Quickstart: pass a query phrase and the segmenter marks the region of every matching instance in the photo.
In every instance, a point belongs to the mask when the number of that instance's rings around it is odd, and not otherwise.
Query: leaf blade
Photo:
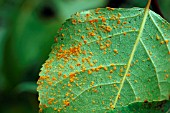
[[[122,81],[123,75],[126,75],[125,69],[128,69],[126,64],[129,60],[132,49],[133,51],[134,44],[139,33],[140,25],[144,15],[142,9],[138,8],[128,9],[135,13],[130,14],[126,9],[116,9],[112,12],[108,11],[108,9],[101,9],[101,15],[97,15],[95,10],[78,13],[75,15],[63,25],[62,30],[58,34],[58,43],[54,44],[49,60],[44,64],[39,82],[39,91],[41,103],[45,104],[49,108],[44,108],[42,104],[40,107],[46,112],[56,110],[64,112],[68,111],[71,112],[87,112],[108,111],[114,108],[113,102],[119,89]],[[161,93],[159,85],[158,77],[152,75],[156,75],[155,69],[153,63],[148,58],[152,51],[157,51],[149,46],[150,42],[154,42],[157,47],[161,44],[155,41],[144,29],[145,34],[142,34],[142,41],[140,41],[134,54],[134,58],[132,61],[132,65],[129,64],[131,73],[127,79],[124,79],[124,85],[120,93],[121,97],[117,103],[117,107],[126,106],[136,102],[142,102],[147,99],[148,102],[155,100],[167,99],[167,93],[165,97],[160,97]],[[54,94],[58,94],[59,96],[52,96],[45,95],[42,91],[46,92],[45,85],[56,90],[54,91],[49,91]],[[58,101],[59,105],[55,106],[51,106],[49,99],[51,97]],[[128,25],[120,24],[118,20],[125,22],[129,21]],[[104,13],[107,21],[103,22],[105,18],[98,18]],[[168,63],[169,55],[164,53],[166,57],[165,63]],[[146,43],[147,39],[147,49],[141,44]],[[154,58],[154,62],[160,62],[159,59]],[[91,14],[90,18],[86,18],[87,14]],[[111,33],[108,26],[112,26]],[[147,18],[146,23],[150,22],[149,18]],[[143,74],[147,75],[142,80]],[[161,49],[166,48],[164,44]],[[169,68],[169,64],[167,64],[167,71]],[[166,87],[168,83],[164,81]],[[149,29],[147,24],[145,28]],[[170,89],[166,88],[164,89],[168,91]],[[111,19],[114,14],[113,21]],[[96,18],[100,19],[96,22]],[[152,88],[149,87],[155,84]],[[122,15],[120,18],[120,11]],[[124,29],[121,30],[122,25]],[[155,53],[160,56],[158,52]],[[84,42],[86,38],[87,42]],[[45,96],[48,99],[44,99]],[[144,71],[149,70],[150,72]],[[45,83],[40,83],[42,81]]]

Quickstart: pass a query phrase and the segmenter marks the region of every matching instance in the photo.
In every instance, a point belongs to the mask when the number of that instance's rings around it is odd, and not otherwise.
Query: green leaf
[[[3,63],[4,61],[3,62],[4,56],[3,56],[5,45],[5,43],[6,41],[4,37],[6,34],[6,29],[4,29],[4,28],[0,26],[0,91],[4,89],[6,81],[6,79],[4,75],[2,67],[3,67]]]
[[[14,92],[15,91],[18,93],[29,92],[34,93],[38,93],[36,92],[37,84],[33,82],[24,82],[22,83],[21,83],[14,88]]]
[[[143,106],[142,105],[147,102],[156,104],[152,105],[155,106],[165,100],[169,100],[170,91],[170,43],[168,43],[170,40],[170,24],[152,11],[148,9],[149,5],[145,10],[141,8],[121,9],[113,9],[111,8],[97,9],[79,12],[74,15],[64,23],[57,35],[56,42],[53,46],[49,58],[43,66],[40,73],[40,77],[38,81],[38,88],[40,104],[40,112],[46,113],[61,112],[67,112],[71,113],[74,112],[83,113],[94,112],[98,113],[109,112],[115,112],[123,110],[131,112],[136,112],[130,109],[133,107],[136,111],[147,112],[159,112],[160,110],[155,107]],[[165,105],[169,106],[169,101]],[[166,107],[165,110],[167,111],[168,107]]]

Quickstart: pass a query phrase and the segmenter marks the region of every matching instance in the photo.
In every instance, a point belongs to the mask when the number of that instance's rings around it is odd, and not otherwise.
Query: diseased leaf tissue
[[[38,83],[38,88],[40,104],[40,112],[46,113],[65,112],[71,113],[74,112],[83,113],[94,112],[98,113],[123,111],[126,112],[132,112],[139,111],[143,112],[168,111],[170,104],[169,100],[170,90],[170,32],[170,24],[152,11],[140,8],[122,9],[106,8],[100,9],[89,10],[77,13],[64,23],[58,33],[48,59],[41,69],[40,76]],[[160,104],[164,107],[158,109],[154,107]],[[150,103],[149,105],[145,105],[146,103]],[[149,106],[151,104],[154,106]]]

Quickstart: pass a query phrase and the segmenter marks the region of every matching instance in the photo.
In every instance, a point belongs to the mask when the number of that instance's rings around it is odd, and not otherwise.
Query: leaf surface
[[[97,9],[79,12],[72,16],[71,19],[67,20],[60,29],[57,35],[56,42],[53,46],[49,58],[43,66],[41,70],[40,77],[38,81],[38,88],[40,104],[40,112],[46,113],[57,112],[78,112],[82,113],[93,112],[99,113],[108,112],[116,112],[119,110],[130,110],[130,107],[138,108],[139,104],[145,102],[157,102],[165,100],[169,100],[170,88],[170,43],[168,43],[170,40],[170,24],[152,11],[141,9],[143,8],[119,9],[106,8],[102,9]],[[142,105],[140,109],[143,109]]]

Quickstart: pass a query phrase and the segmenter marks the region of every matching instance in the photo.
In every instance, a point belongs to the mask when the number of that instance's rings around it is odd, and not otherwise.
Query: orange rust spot
[[[105,7],[109,10],[112,10],[113,12],[114,8],[109,7]]]
[[[65,100],[64,103],[64,105],[69,106],[70,104],[71,103],[67,100]]]
[[[56,109],[58,108],[54,108],[54,111],[58,110]]]
[[[91,53],[90,51],[89,54],[93,55],[92,51]]]
[[[126,36],[126,32],[122,33],[125,35],[123,36]]]
[[[86,55],[86,50],[85,50],[81,52],[84,53],[82,54]]]
[[[102,101],[102,104],[104,104],[104,101]]]
[[[95,68],[90,69],[93,71],[95,71]]]
[[[127,24],[127,22],[123,22],[123,24]]]
[[[76,20],[73,19],[72,22],[72,24],[76,24]]]
[[[58,41],[57,37],[55,37],[54,40],[55,43],[59,42]]]
[[[120,94],[118,94],[118,99],[120,99]]]
[[[100,46],[101,51],[102,50],[106,49],[106,47],[104,46]]]
[[[84,43],[87,44],[87,40],[84,40]]]
[[[51,68],[53,67],[49,65],[51,65],[51,63],[55,60],[53,59],[49,60],[46,60],[45,64],[44,65],[44,66],[46,69]]]
[[[169,76],[168,74],[165,75],[167,79]]]
[[[72,78],[76,76],[76,74],[74,73],[70,73],[70,78]]]
[[[112,76],[108,76],[109,79],[112,79]]]
[[[64,73],[63,78],[67,78],[67,75],[65,74]]]
[[[82,58],[82,59],[83,64],[86,60],[85,58]]]
[[[74,69],[74,67],[72,65],[68,66],[72,69]]]
[[[102,17],[101,20],[102,18],[102,22],[106,22],[106,18]]]
[[[43,111],[41,107],[39,110],[39,112],[42,112]]]
[[[58,73],[58,76],[61,76],[62,74],[62,72],[60,70]]]
[[[114,66],[113,62],[111,65],[110,63],[110,66]]]
[[[81,32],[80,28],[78,31],[79,32]]]
[[[118,12],[118,18],[122,17],[121,16],[120,12],[119,14]]]
[[[86,27],[86,30],[90,30],[90,28],[88,27]]]
[[[52,83],[51,80],[50,82],[49,80],[48,83],[51,87]]]
[[[40,75],[39,80],[44,80],[50,77],[48,76],[41,76]]]
[[[112,15],[110,19],[111,20],[116,20],[116,16],[114,15]]]
[[[62,49],[62,46],[60,46],[60,48],[57,53],[56,55],[58,59],[65,58],[63,59],[68,59],[71,55],[78,56],[80,54],[81,50],[81,44],[77,45],[79,46],[70,47],[69,49],[65,50]]]
[[[90,66],[93,66],[95,64],[91,63],[90,62]]]
[[[97,18],[101,18],[102,22],[106,22],[106,18],[104,16],[100,16]]]
[[[84,36],[81,36],[82,39],[84,39]]]
[[[158,34],[156,34],[156,40],[159,40],[160,38]]]
[[[114,107],[112,103],[110,103],[110,108],[113,109],[114,109]]]
[[[64,37],[66,35],[62,33],[61,36]]]
[[[60,50],[59,48],[58,52],[62,52],[63,50],[62,51],[62,46],[60,46]]]
[[[148,102],[147,98],[145,101],[144,99],[144,103],[148,103]]]
[[[54,100],[54,98],[49,98],[48,100],[48,104],[52,104],[52,103]]]
[[[78,66],[81,66],[81,64],[79,63],[75,64]]]
[[[100,69],[104,66],[101,65],[97,67],[99,68]]]
[[[75,61],[79,60],[76,58],[75,58],[71,58]]]
[[[127,76],[128,77],[132,74],[129,73],[125,75]]]
[[[114,53],[118,54],[118,50],[116,49],[112,50],[114,51]]]
[[[99,91],[95,89],[92,91],[96,93]]]
[[[98,19],[92,19],[94,20],[89,20],[89,21],[91,24],[95,22],[98,22]]]
[[[123,72],[123,68],[120,68],[120,72],[122,73]]]
[[[95,36],[96,34],[93,32],[89,32],[90,37],[91,36]]]
[[[113,69],[116,70],[116,66],[114,66]]]
[[[103,67],[106,72],[108,70],[107,67]]]
[[[86,17],[89,17],[90,15],[91,14],[86,14]]]
[[[117,24],[120,24],[122,22],[119,20],[118,19]]]
[[[99,66],[95,69],[97,73],[103,66],[101,65]]]
[[[86,58],[86,60],[89,64],[90,62],[90,58]]]
[[[72,86],[69,82],[68,85],[68,87],[71,87]]]
[[[52,80],[55,80],[53,81],[57,80],[56,77],[52,77]]]
[[[95,69],[97,73],[100,69],[98,68],[97,68]]]
[[[70,75],[70,82],[73,82],[76,75],[75,73],[70,73],[69,77]]]
[[[110,73],[113,73],[113,70],[110,70]]]
[[[66,93],[65,96],[69,96],[69,93]]]
[[[164,44],[164,41],[161,41],[160,44]]]
[[[94,81],[91,81],[91,84],[89,85],[93,86],[94,85]]]
[[[45,108],[47,108],[47,105],[45,104],[42,106]]]
[[[169,40],[165,40],[165,43],[168,44]]]
[[[95,10],[96,14],[100,13],[99,12],[100,8],[98,8]]]
[[[110,32],[112,29],[110,26],[106,26],[106,31]]]
[[[92,71],[90,70],[88,70],[88,74],[92,74]]]
[[[110,47],[110,44],[106,44],[106,47]]]

